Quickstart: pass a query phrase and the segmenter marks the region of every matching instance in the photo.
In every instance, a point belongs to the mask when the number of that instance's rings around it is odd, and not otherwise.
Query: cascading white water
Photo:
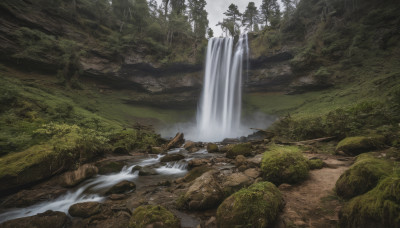
[[[240,121],[241,117],[242,81],[242,67],[245,55],[248,58],[248,38],[246,33],[239,38],[234,51],[233,48],[234,39],[230,37],[222,38],[210,38],[208,45],[203,89],[201,99],[197,114],[197,125],[196,140],[209,142],[218,141],[228,138],[242,136],[244,133],[241,127]]]

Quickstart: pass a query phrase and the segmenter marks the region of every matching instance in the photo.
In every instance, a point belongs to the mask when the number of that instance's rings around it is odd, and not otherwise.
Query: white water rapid
[[[242,136],[248,132],[242,129],[240,120],[241,118],[242,82],[242,70],[245,57],[248,58],[249,50],[247,33],[240,36],[235,48],[233,48],[234,39],[232,37],[220,38],[210,38],[208,45],[203,90],[197,114],[197,131],[189,138],[193,138],[197,141],[203,141],[210,142],[221,141],[225,138],[232,138]]]

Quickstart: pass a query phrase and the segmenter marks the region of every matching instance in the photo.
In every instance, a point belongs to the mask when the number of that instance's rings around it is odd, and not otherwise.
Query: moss
[[[234,145],[231,148],[230,147],[226,154],[226,157],[234,159],[236,156],[241,155],[246,156],[250,156],[252,151],[252,147],[251,143],[243,143]]]
[[[376,135],[372,136],[364,136],[352,137],[348,137],[339,142],[336,148],[336,151],[342,151],[346,153],[347,154],[353,155],[357,155],[363,152],[367,152],[372,150],[375,149],[380,148],[384,145],[386,140],[384,136]]]
[[[375,158],[370,155],[366,154],[358,155],[356,162],[344,173],[340,177],[336,183],[336,193],[341,197],[348,199],[358,195],[360,195],[370,190],[376,186],[381,178],[383,178],[389,175],[392,169],[392,165],[388,162],[384,160]]]
[[[400,177],[397,175],[391,175],[382,180],[375,188],[363,195],[354,198],[343,206],[343,207],[339,213],[339,221],[340,227],[375,227],[379,228],[388,227],[400,227]]]
[[[180,228],[180,222],[172,213],[162,206],[158,205],[148,205],[146,206],[141,206],[135,209],[130,220],[129,227],[132,228],[140,228],[150,226],[152,225],[157,227]]]
[[[218,152],[219,150],[217,145],[212,143],[208,143],[207,146],[207,151],[210,153]]]
[[[245,188],[235,193],[226,199],[217,209],[217,219],[218,227],[270,227],[274,222],[279,212],[283,207],[283,198],[280,192],[275,185],[269,182],[261,182],[252,185],[248,188]]]
[[[312,170],[316,169],[320,169],[324,167],[325,163],[320,159],[310,159],[312,160],[308,160],[308,164],[310,169]]]
[[[292,146],[281,146],[273,145],[268,151],[264,153],[261,165],[261,169],[264,179],[278,185],[282,183],[287,183],[292,184],[297,183],[302,181],[308,177],[309,166],[307,160],[301,153],[300,147]]]

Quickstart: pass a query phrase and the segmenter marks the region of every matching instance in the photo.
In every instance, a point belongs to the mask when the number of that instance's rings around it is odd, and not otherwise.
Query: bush
[[[284,204],[282,195],[275,185],[269,182],[261,182],[252,185],[248,188],[242,189],[224,200],[217,210],[217,221],[218,227],[224,228],[225,227],[269,227],[273,224]]]
[[[264,153],[261,165],[261,170],[263,174],[263,178],[268,181],[270,181],[277,185],[284,183],[294,184],[302,181],[308,177],[309,166],[306,158],[302,155],[301,151],[298,147],[292,146],[274,146]]]

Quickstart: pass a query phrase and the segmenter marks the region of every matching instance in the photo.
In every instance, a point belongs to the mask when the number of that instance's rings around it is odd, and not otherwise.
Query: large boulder
[[[252,147],[251,143],[240,143],[242,144],[237,144],[232,146],[229,148],[228,149],[226,153],[226,157],[229,158],[233,159],[237,157],[235,156],[241,155],[246,156],[250,156],[252,153]]]
[[[129,228],[142,228],[147,227],[168,228],[180,228],[180,222],[178,218],[164,207],[159,205],[147,205],[145,206],[141,206],[135,209],[131,217],[129,224]]]
[[[96,164],[97,167],[99,171],[98,172],[98,173],[104,175],[102,174],[107,174],[120,172],[125,165],[123,162],[113,161],[103,161],[105,162],[100,162]]]
[[[345,228],[350,227],[377,228],[385,228],[387,227],[400,228],[400,176],[395,174],[385,178],[373,189],[363,195],[358,196],[352,199],[342,207],[339,213],[339,226]]]
[[[97,202],[84,202],[82,203],[78,203],[71,206],[70,207],[68,211],[69,214],[73,217],[87,218],[100,213],[102,210],[102,204]]]
[[[284,205],[284,203],[282,195],[275,185],[269,182],[259,182],[261,183],[254,184],[235,193],[223,201],[223,203],[218,207],[217,214],[217,223],[219,228],[242,227],[270,227],[274,222]]]
[[[307,159],[303,156],[299,148],[294,146],[272,146],[270,150],[264,153],[261,168],[262,173],[265,180],[272,182],[277,185],[284,183],[292,184],[297,183],[302,181],[308,177],[309,167]]]
[[[367,154],[363,154],[358,156],[356,162],[352,165],[350,169],[346,170],[340,177],[337,181],[335,186],[337,195],[338,195],[346,199],[352,198],[352,197],[363,194],[375,187],[378,183],[380,179],[384,177],[389,175],[392,171],[392,167],[387,161],[380,159],[375,158],[372,156]]]
[[[163,149],[165,150],[169,150],[173,148],[178,148],[183,145],[185,141],[184,138],[184,134],[182,133],[177,133],[175,137],[166,144]]]
[[[215,171],[214,169],[203,174],[195,180],[186,193],[182,198],[178,200],[179,207],[186,208],[190,210],[203,210],[215,208],[223,199],[224,195],[221,187],[214,177]]]
[[[246,175],[242,173],[234,173],[230,175],[223,181],[222,185],[223,189],[223,190],[226,196],[228,196],[244,187],[247,187],[252,184],[253,180]]]
[[[7,221],[1,224],[0,225],[1,228],[17,228],[15,227],[22,228],[61,228],[68,227],[71,222],[70,219],[65,213],[61,212],[50,211],[46,211],[46,212],[38,214],[34,216],[26,217]]]
[[[125,180],[123,181],[122,181],[110,188],[106,193],[106,195],[117,194],[121,194],[127,192],[133,191],[137,188],[136,187],[135,183],[130,181]]]
[[[364,136],[352,137],[348,137],[339,142],[336,148],[337,152],[341,151],[349,155],[355,156],[361,153],[367,152],[381,147],[384,146],[386,140],[384,136],[376,135],[372,135],[374,136]]]
[[[60,184],[65,187],[72,187],[77,185],[85,180],[90,178],[94,176],[98,173],[98,168],[95,166],[90,164],[87,164],[80,166],[77,170],[64,173],[60,178]]]
[[[178,161],[184,159],[185,157],[184,155],[177,153],[171,153],[173,154],[168,154],[161,158],[160,161],[163,162],[167,162]]]

